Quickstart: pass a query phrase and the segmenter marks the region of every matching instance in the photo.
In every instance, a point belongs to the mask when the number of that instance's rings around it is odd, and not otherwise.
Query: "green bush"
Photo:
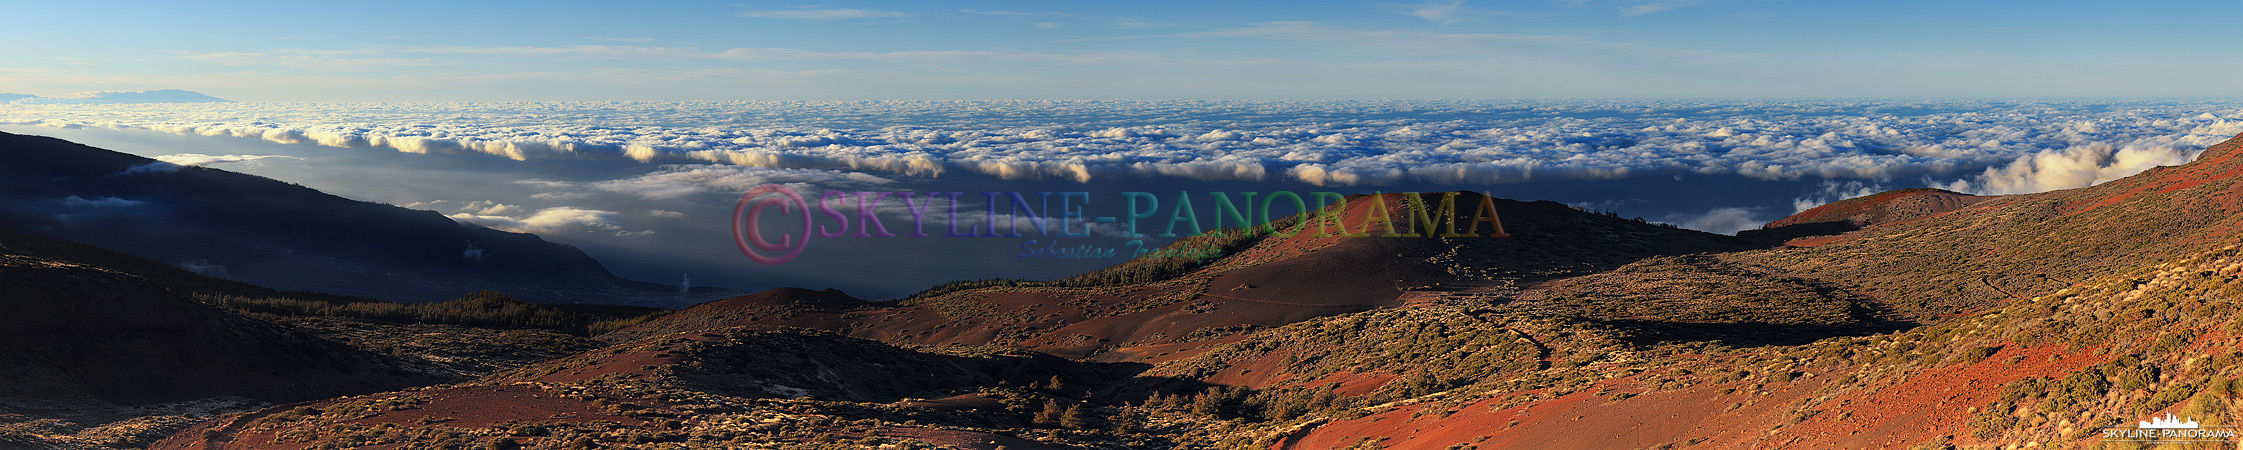
[[[1960,359],[1960,364],[1967,365],[1977,363],[1997,353],[2001,350],[2001,346],[1990,346],[1978,347],[1965,352]]]

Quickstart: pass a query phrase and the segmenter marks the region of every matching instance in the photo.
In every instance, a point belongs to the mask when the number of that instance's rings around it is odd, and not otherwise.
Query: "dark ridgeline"
[[[347,199],[289,183],[216,169],[173,166],[145,158],[43,137],[0,133],[0,227],[105,247],[226,278],[284,290],[312,291],[406,302],[441,301],[479,290],[496,290],[532,302],[669,304],[677,300],[677,287],[619,278],[578,249],[534,236],[460,224],[437,213]]]
[[[197,301],[184,294],[143,278],[104,269],[0,251],[0,346],[0,410],[43,412],[72,418],[99,417],[108,408],[232,396],[281,403],[395,389],[448,381],[452,378],[413,370],[405,362],[321,339],[290,328],[241,316]]]

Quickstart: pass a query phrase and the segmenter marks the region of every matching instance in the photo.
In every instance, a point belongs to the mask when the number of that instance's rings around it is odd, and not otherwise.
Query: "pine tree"
[[[1066,412],[1064,411],[1055,400],[1048,400],[1041,411],[1032,418],[1032,422],[1037,425],[1058,425]]]
[[[1191,409],[1193,413],[1201,415],[1212,416],[1218,415],[1221,411],[1224,400],[1223,396],[1214,389],[1209,389],[1198,394],[1193,397]]]
[[[1059,419],[1059,426],[1068,429],[1082,430],[1091,428],[1091,422],[1087,412],[1084,410],[1080,404],[1070,406],[1064,410]]]
[[[1329,386],[1319,392],[1309,403],[1308,409],[1313,410],[1323,410],[1333,406],[1337,399],[1333,388]]]

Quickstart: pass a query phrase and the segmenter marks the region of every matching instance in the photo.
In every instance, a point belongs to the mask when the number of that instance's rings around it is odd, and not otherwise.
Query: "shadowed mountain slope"
[[[144,279],[91,267],[0,252],[0,323],[0,380],[0,409],[46,413],[235,396],[274,402],[288,402],[439,382],[438,378],[406,371],[397,362],[278,326],[241,317],[195,301]]]
[[[1147,435],[1133,441],[1081,440],[1025,430],[1046,403],[1080,405],[1069,388],[1047,382],[1058,379],[1081,380],[1084,369],[1073,362],[1047,356],[1003,353],[945,354],[910,350],[824,332],[776,332],[731,328],[635,341],[516,369],[470,383],[327,400],[273,408],[208,422],[154,444],[157,449],[237,449],[380,446],[430,444],[515,448],[609,447],[770,448],[955,448],[977,449],[1138,448],[1165,443]]]
[[[397,301],[423,302],[444,300],[478,290],[499,290],[527,300],[556,303],[642,303],[675,301],[675,287],[618,278],[575,247],[547,242],[537,236],[462,225],[437,213],[346,199],[289,183],[214,169],[175,165],[50,138],[0,133],[0,224],[69,241],[87,243],[194,269],[200,273],[285,290],[313,291]]]

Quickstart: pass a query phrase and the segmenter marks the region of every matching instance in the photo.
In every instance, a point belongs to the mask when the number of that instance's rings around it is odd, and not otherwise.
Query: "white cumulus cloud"
[[[1720,234],[1733,235],[1740,231],[1756,229],[1773,219],[1763,217],[1758,208],[1723,207],[1710,210],[1703,213],[1672,218],[1669,222],[1683,228]]]
[[[591,187],[605,191],[621,193],[654,200],[665,200],[701,194],[719,194],[737,196],[757,186],[765,184],[785,184],[797,187],[814,187],[819,191],[862,187],[890,183],[889,179],[863,173],[834,170],[773,169],[711,164],[692,165],[668,165],[654,172],[632,178],[591,183]]]
[[[126,176],[151,173],[169,173],[178,171],[183,166],[163,161],[153,161],[148,163],[131,166],[112,175],[117,176]]]
[[[1432,100],[1418,101],[1156,101],[584,102],[367,104],[216,103],[144,105],[22,105],[0,110],[0,124],[127,129],[417,153],[489,154],[514,159],[599,159],[675,165],[645,179],[593,184],[543,180],[520,181],[545,190],[545,200],[577,199],[600,191],[663,199],[735,188],[753,180],[855,173],[882,179],[969,173],[1008,179],[1096,180],[1122,178],[1300,182],[1325,186],[1374,186],[1412,183],[1473,185],[1683,175],[1726,175],[1768,180],[1854,180],[1873,183],[1926,178],[1978,193],[2029,192],[2103,181],[2147,167],[2185,161],[2193,152],[2243,132],[2243,100],[2143,100]],[[813,171],[793,174],[724,168]]]
[[[1835,180],[1827,180],[1818,184],[1817,190],[1795,198],[1792,203],[1794,209],[1793,213],[1803,212],[1812,208],[1837,201],[1866,196],[1889,190],[1881,184],[1875,183],[1867,183],[1856,180],[1839,181]]]
[[[525,217],[519,217],[495,214],[478,214],[470,212],[457,213],[448,216],[456,221],[478,225],[504,231],[540,234],[549,234],[565,232],[600,231],[623,233],[622,227],[614,222],[617,212],[569,207],[555,207],[542,209]]]
[[[1948,186],[1951,190],[1980,194],[2018,194],[2084,187],[2136,174],[2154,167],[2176,165],[2193,160],[2204,149],[2143,145],[2117,147],[2107,143],[2095,143],[2063,149],[2042,151],[2019,158],[2006,165],[1988,168],[1975,179],[1957,181]]]
[[[113,197],[101,197],[89,199],[73,195],[60,200],[66,207],[73,208],[101,209],[112,208],[128,208],[135,207],[145,204],[145,202]]]
[[[194,153],[182,153],[176,154],[157,156],[153,158],[163,162],[184,166],[198,166],[223,163],[252,162],[267,159],[303,159],[298,157],[279,155],[210,155]]]

